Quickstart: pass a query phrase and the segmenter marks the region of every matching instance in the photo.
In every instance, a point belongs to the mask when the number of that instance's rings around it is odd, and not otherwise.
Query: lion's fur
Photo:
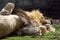
[[[8,15],[4,15],[4,17],[1,13],[0,18],[0,37],[8,35],[12,32],[14,32],[14,31],[18,33],[16,34],[22,33],[31,35],[29,34],[39,34],[39,35],[49,32],[55,32],[55,29],[51,26],[53,25],[49,25],[51,24],[49,19],[49,21],[46,21],[47,19],[46,20],[42,13],[38,10],[32,10],[31,12],[27,11],[25,11],[19,8],[15,8],[13,12],[12,13],[14,14]],[[9,13],[10,13],[10,12],[9,11]],[[28,29],[28,30],[27,31],[27,29]],[[32,30],[33,30],[33,31],[32,32]]]
[[[9,34],[15,30],[15,29],[20,27],[21,24],[19,23],[21,22],[18,16],[16,15],[10,15],[6,16],[0,15],[0,37],[9,35]]]

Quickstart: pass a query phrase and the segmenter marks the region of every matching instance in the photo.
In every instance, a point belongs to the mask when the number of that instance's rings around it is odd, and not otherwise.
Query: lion
[[[21,9],[18,9],[18,8],[17,9],[14,9],[14,5],[12,5],[13,7],[10,10],[8,6],[7,7],[6,6],[3,8],[3,10],[8,10],[6,11],[7,13],[4,14],[10,14],[13,15],[14,14],[15,16],[18,16],[18,20],[15,19],[14,20],[16,20],[20,25],[18,26],[18,30],[16,31],[19,36],[22,33],[22,34],[28,34],[28,35],[31,35],[31,34],[38,34],[40,35],[45,33],[53,31],[52,32],[55,32],[55,29],[50,24],[51,24],[50,21],[46,21],[45,17],[43,15],[39,10],[33,10],[30,12],[29,11],[25,11]],[[3,15],[4,13],[3,13],[4,11],[1,12],[2,14],[1,15]],[[6,20],[9,21],[8,18]],[[21,27],[19,28],[19,26],[21,25]],[[4,18],[5,16],[1,17]],[[14,27],[17,27],[17,26],[14,26]],[[11,6],[11,4],[9,4]],[[13,9],[15,10],[13,11]],[[7,11],[9,11],[8,13]],[[13,14],[11,14],[13,12]],[[13,20],[12,22],[14,22]],[[9,17],[9,16],[7,15]],[[18,20],[20,20],[18,21]],[[4,23],[3,24],[4,25]],[[32,31],[32,30],[34,30]],[[37,30],[39,30],[37,31]],[[8,4],[7,4],[8,5]],[[12,11],[11,10],[12,10]],[[1,18],[0,18],[1,19]],[[3,21],[4,22],[4,21]],[[15,22],[16,23],[16,22]],[[14,23],[13,23],[14,24]],[[7,24],[8,25],[8,24]],[[9,24],[10,25],[10,24]],[[17,24],[16,24],[17,25]],[[4,26],[3,26],[4,27]],[[14,29],[14,28],[13,28]],[[6,32],[7,33],[7,32]],[[11,32],[10,32],[11,33]],[[9,34],[9,33],[8,33]],[[7,34],[6,35],[7,35]]]

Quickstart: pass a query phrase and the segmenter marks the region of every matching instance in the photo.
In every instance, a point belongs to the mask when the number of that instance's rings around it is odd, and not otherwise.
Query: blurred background
[[[34,9],[39,9],[44,15],[45,16],[53,18],[55,18],[59,19],[60,17],[60,0],[0,0],[0,10],[9,2],[15,3],[15,4],[17,8],[21,8],[21,9],[30,11]]]

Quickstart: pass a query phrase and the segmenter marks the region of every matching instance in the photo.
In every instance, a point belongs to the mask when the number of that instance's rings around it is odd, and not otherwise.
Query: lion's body
[[[9,34],[14,31],[14,30],[20,26],[20,21],[18,16],[16,15],[10,15],[6,16],[0,15],[0,37],[5,36]]]

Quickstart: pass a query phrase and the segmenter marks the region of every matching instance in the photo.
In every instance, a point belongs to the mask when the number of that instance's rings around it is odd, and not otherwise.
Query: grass
[[[11,36],[1,40],[60,40],[60,25],[55,25],[57,24],[53,25],[56,29],[56,32],[52,33],[48,33],[43,35],[44,36],[12,36],[11,38]]]

